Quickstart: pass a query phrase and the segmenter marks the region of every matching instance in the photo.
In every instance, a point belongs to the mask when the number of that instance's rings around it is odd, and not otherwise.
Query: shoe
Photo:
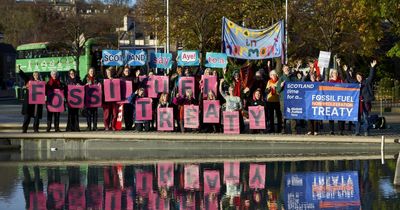
[[[309,132],[305,135],[313,135],[313,133],[311,132]]]
[[[340,130],[339,135],[344,135],[343,131],[341,131]]]
[[[369,134],[370,133],[366,132],[365,131],[364,136],[369,136]]]
[[[317,136],[319,134],[316,132],[314,132],[314,136]]]
[[[22,133],[27,133],[27,130],[23,130]]]
[[[333,131],[330,131],[330,135],[335,135]]]
[[[111,130],[108,128],[103,129],[106,131],[107,131]]]
[[[359,133],[355,133],[354,136],[360,136],[360,134]]]
[[[55,129],[55,132],[61,132],[60,129]]]

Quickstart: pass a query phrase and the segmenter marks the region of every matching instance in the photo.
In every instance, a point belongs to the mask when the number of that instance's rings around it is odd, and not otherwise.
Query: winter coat
[[[23,115],[27,115],[30,117],[37,117],[40,119],[42,118],[43,106],[42,104],[34,105],[36,104],[29,104],[29,90],[30,86],[29,83],[30,81],[34,81],[33,78],[29,78],[21,69],[19,72],[19,76],[23,79],[25,83],[26,89],[24,89],[24,98],[22,106],[21,114]]]

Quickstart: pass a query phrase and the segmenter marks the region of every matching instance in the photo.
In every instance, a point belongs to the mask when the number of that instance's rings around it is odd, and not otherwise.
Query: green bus
[[[16,70],[19,66],[26,73],[31,74],[35,71],[39,71],[43,78],[47,80],[51,71],[56,70],[58,71],[61,79],[65,81],[68,72],[71,68],[77,70],[77,64],[75,57],[70,48],[58,44],[54,44],[47,42],[40,43],[34,43],[24,44],[17,47]],[[79,59],[79,71],[78,73],[81,79],[86,75],[88,68],[93,67],[98,71],[100,66],[101,52],[99,48],[94,46],[95,42],[94,39],[89,39],[85,44],[84,50]]]

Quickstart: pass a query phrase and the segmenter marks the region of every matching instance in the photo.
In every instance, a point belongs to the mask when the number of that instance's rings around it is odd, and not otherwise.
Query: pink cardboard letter
[[[193,189],[198,189],[200,188],[199,175],[199,165],[190,164],[184,166],[184,189],[188,189],[186,190]]]
[[[62,209],[65,203],[65,185],[60,183],[52,183],[48,185],[48,190],[47,194],[49,201],[55,202],[51,206],[55,209]]]
[[[150,98],[138,98],[136,101],[135,108],[136,106],[136,114],[135,119],[140,121],[145,120],[152,120],[152,99]]]
[[[207,194],[214,193],[218,194],[220,190],[220,172],[217,170],[205,170],[204,173],[204,193]]]
[[[208,92],[211,90],[214,94],[216,97],[217,95],[217,77],[215,76],[208,76],[202,75],[202,80],[203,82],[202,87],[203,97],[207,97]]]
[[[198,128],[199,126],[199,106],[193,105],[184,105],[184,127],[187,128]]]
[[[265,118],[265,110],[263,106],[250,106],[248,107],[249,115],[249,125],[250,129],[266,129]]]
[[[173,131],[174,127],[173,110],[173,108],[158,108],[157,117],[157,130],[160,131]]]
[[[88,108],[97,108],[102,106],[102,90],[101,85],[89,85],[85,86],[85,106]]]
[[[47,100],[47,107],[48,111],[53,112],[62,112],[65,110],[64,103],[64,92],[59,89],[55,89],[55,90],[49,93]]]
[[[265,187],[266,168],[266,165],[264,164],[250,164],[249,179],[249,187],[253,189],[264,189]]]
[[[217,100],[204,100],[203,103],[203,122],[206,123],[219,123],[220,121],[220,102]]]
[[[106,190],[105,195],[105,210],[121,210],[122,192],[120,189],[109,189],[111,190]]]
[[[122,80],[121,81],[121,102],[119,103],[128,103],[128,100],[127,102],[128,97],[132,94],[133,90],[132,91],[133,86],[132,85],[132,81]]]
[[[71,108],[83,108],[84,106],[84,98],[85,88],[84,86],[76,85],[68,85],[68,94],[67,98],[68,106]]]
[[[174,183],[174,167],[173,163],[162,163],[158,164],[158,186],[161,187],[173,187]]]
[[[224,111],[223,114],[224,132],[224,133],[229,134],[240,134],[239,116],[239,112],[237,111],[228,112],[230,111]]]
[[[45,90],[46,82],[42,81],[30,81],[29,84],[29,104],[45,104]]]
[[[194,97],[195,95],[195,78],[193,77],[181,77],[179,81],[178,87],[179,93],[182,96],[184,96],[186,92],[187,89],[191,89],[193,92]]]
[[[104,82],[104,91],[105,101],[108,102],[117,101],[121,101],[121,92],[120,79],[105,79]]]
[[[240,170],[240,163],[238,162],[225,162],[224,165],[224,181],[225,183],[234,184],[239,184]]]
[[[152,191],[153,181],[153,174],[150,172],[137,172],[136,175],[136,190],[138,194],[143,196],[151,192]]]
[[[85,209],[86,207],[86,201],[85,190],[84,186],[80,185],[76,186],[74,186],[70,187],[68,193],[69,209]]]

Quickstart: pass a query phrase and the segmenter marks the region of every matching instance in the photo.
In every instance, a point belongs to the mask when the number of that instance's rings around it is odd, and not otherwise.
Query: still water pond
[[[78,163],[74,166],[35,166],[31,165],[7,166],[0,166],[0,209],[18,210],[29,209],[66,209],[70,210],[89,209],[121,210],[126,209],[228,209],[236,210],[251,209],[400,209],[400,190],[393,185],[393,181],[396,168],[396,160],[387,160],[383,166],[380,160],[348,160],[344,161],[310,161],[288,162],[231,162],[209,163],[180,163],[164,162],[142,165],[124,165],[120,164],[108,165],[82,165]]]

